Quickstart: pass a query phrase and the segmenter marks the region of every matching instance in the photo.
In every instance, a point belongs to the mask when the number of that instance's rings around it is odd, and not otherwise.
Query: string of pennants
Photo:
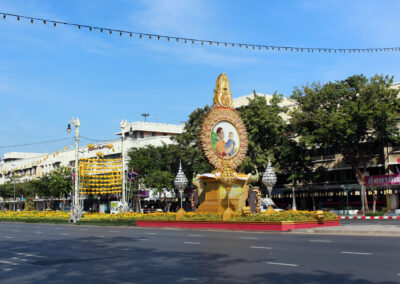
[[[122,192],[122,159],[106,159],[88,158],[80,159],[79,166],[79,182],[80,190],[81,194],[116,194]]]
[[[149,39],[165,40],[169,42],[181,43],[185,44],[189,43],[192,45],[196,44],[213,46],[217,46],[235,48],[243,48],[247,50],[271,51],[304,52],[302,51],[311,53],[318,52],[337,54],[338,53],[355,53],[400,52],[400,47],[381,47],[359,48],[344,48],[322,47],[310,47],[288,46],[271,45],[235,42],[229,41],[224,41],[205,39],[200,39],[170,35],[164,35],[153,33],[145,33],[104,27],[66,22],[55,20],[33,17],[2,12],[0,12],[3,16],[4,21],[9,17],[16,19],[18,22],[22,19],[26,20],[32,24],[36,22],[53,25],[54,29],[58,25],[70,26],[79,29],[77,30],[98,31],[101,33],[116,34],[120,36],[127,36],[131,38],[144,39]]]
[[[295,193],[295,197],[307,197],[311,196],[318,197],[324,197],[343,196],[347,196],[347,192],[339,191],[337,192],[313,192],[315,193],[299,192]],[[397,190],[387,189],[385,190],[375,190],[374,193],[376,195],[380,194],[383,195],[397,194],[400,190]],[[293,194],[291,193],[283,193],[279,194],[272,194],[272,198],[292,198]],[[349,191],[349,196],[357,196],[361,195],[361,191],[351,191],[350,193]],[[371,190],[367,190],[367,195],[371,195],[373,194]]]
[[[68,150],[68,145],[65,145],[63,149],[52,153],[33,157],[30,159],[35,159],[35,161],[25,163],[24,165],[16,166],[8,169],[4,169],[2,170],[2,174],[6,175],[7,174],[15,174],[23,176],[33,176],[38,177],[44,174],[41,172],[37,171],[33,173],[33,171],[28,172],[24,171],[35,166],[38,166],[44,163],[48,160],[59,156],[59,154]],[[73,148],[72,144],[71,146],[71,150]]]

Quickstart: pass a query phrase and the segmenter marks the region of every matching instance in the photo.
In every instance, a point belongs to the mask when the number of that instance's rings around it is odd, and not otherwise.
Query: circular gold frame
[[[248,138],[246,128],[243,122],[238,113],[234,110],[230,108],[217,107],[213,107],[211,111],[204,119],[202,123],[199,135],[199,141],[204,154],[212,165],[218,169],[222,170],[227,163],[224,161],[229,161],[228,165],[230,165],[232,169],[236,169],[241,163],[246,156],[247,151],[248,147]],[[212,146],[211,137],[211,133],[213,129],[216,124],[223,121],[225,121],[233,125],[237,132],[239,137],[239,148],[237,152],[234,156],[227,158],[220,157],[214,150]]]

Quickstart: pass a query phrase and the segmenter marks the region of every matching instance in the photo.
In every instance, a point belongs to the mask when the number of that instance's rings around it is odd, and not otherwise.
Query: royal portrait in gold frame
[[[232,169],[236,169],[246,156],[248,145],[248,141],[247,132],[244,124],[237,112],[233,109],[229,108],[216,107],[214,106],[209,114],[204,118],[199,135],[199,139],[203,152],[211,164],[218,169],[224,169],[224,160],[228,160]]]

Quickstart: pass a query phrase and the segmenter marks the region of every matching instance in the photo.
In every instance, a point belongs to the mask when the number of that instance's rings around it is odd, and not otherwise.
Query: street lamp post
[[[265,186],[266,186],[268,191],[269,197],[271,200],[272,202],[272,190],[277,181],[277,177],[273,169],[272,169],[270,160],[268,158],[268,165],[262,177],[262,181]],[[273,211],[272,205],[271,203],[268,207],[269,212],[270,211]]]
[[[183,210],[183,202],[182,204],[183,194],[185,189],[188,184],[188,181],[182,169],[181,162],[180,160],[179,168],[178,172],[174,181],[174,184],[175,186],[178,190],[180,194],[181,200],[181,207],[180,211]]]
[[[75,173],[74,184],[73,205],[71,209],[71,216],[70,221],[76,223],[76,221],[79,221],[82,216],[82,208],[80,204],[79,195],[79,131],[80,123],[79,118],[75,119],[72,116],[72,123],[74,124],[75,128],[75,170],[74,168]],[[69,134],[71,131],[71,126],[69,122],[67,130]]]
[[[349,195],[350,185],[343,185],[341,186],[342,188],[346,193],[346,197],[347,209],[347,214],[345,215],[349,216]]]
[[[269,198],[271,198],[273,196],[271,195],[273,186],[275,185],[277,181],[277,177],[273,169],[272,169],[270,160],[268,158],[268,165],[262,177],[262,181],[265,186],[266,186],[269,194]]]
[[[16,205],[15,207],[16,201],[16,191],[15,176],[13,172],[14,177],[13,175],[13,183],[14,191],[13,206],[13,211],[17,210],[16,209]]]
[[[127,211],[126,192],[126,182],[125,171],[126,173],[125,154],[124,144],[125,136],[125,130],[127,126],[128,122],[125,120],[126,121],[121,121],[120,125],[121,127],[121,148],[122,168],[122,213],[128,212]]]

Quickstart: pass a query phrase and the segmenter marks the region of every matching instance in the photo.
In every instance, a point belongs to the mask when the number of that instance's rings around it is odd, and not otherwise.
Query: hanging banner
[[[366,186],[374,186],[391,185],[395,185],[400,184],[400,174],[396,174],[394,175],[382,175],[370,176],[364,177],[364,182]]]

